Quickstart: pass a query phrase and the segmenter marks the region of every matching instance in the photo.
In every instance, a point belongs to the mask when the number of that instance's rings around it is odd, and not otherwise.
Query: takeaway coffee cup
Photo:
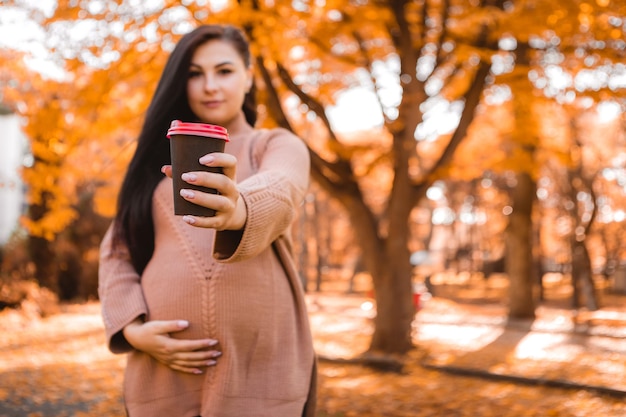
[[[215,210],[192,203],[184,199],[180,194],[181,189],[191,189],[216,194],[217,190],[194,185],[186,182],[180,178],[183,173],[195,171],[222,172],[220,167],[208,167],[199,163],[199,158],[209,153],[224,151],[225,145],[229,140],[227,130],[223,127],[209,124],[185,122],[173,120],[166,136],[170,141],[174,203],[174,210],[176,215],[191,215],[209,217],[215,216]]]

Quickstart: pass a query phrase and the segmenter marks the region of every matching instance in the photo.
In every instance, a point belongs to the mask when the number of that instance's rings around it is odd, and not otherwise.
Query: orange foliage
[[[615,22],[626,14],[624,1],[608,0],[559,2],[540,0],[507,2],[507,8],[477,7],[474,1],[457,0],[446,11],[442,2],[411,2],[403,12],[413,38],[409,50],[399,50],[402,39],[397,38],[395,12],[386,2],[353,2],[345,0],[296,3],[286,0],[268,2],[230,1],[218,5],[168,0],[157,7],[137,4],[131,15],[127,5],[103,2],[100,8],[87,8],[87,2],[59,0],[52,16],[43,19],[40,12],[32,16],[48,28],[58,24],[95,23],[103,32],[50,50],[65,64],[69,79],[62,81],[40,78],[16,53],[1,49],[0,86],[3,100],[25,118],[25,131],[31,139],[36,164],[23,173],[29,187],[29,201],[37,204],[46,193],[47,212],[42,218],[25,221],[32,233],[50,238],[77,216],[73,207],[78,189],[94,190],[98,211],[109,216],[114,212],[116,191],[133,146],[133,141],[165,57],[182,32],[200,23],[226,22],[251,28],[252,50],[273,71],[280,64],[287,69],[295,84],[326,107],[335,103],[339,94],[354,86],[364,86],[383,97],[391,91],[398,95],[388,107],[397,109],[401,98],[411,105],[395,119],[389,115],[380,147],[365,139],[360,143],[330,142],[311,110],[297,101],[273,73],[278,91],[285,102],[297,104],[291,108],[295,127],[310,139],[309,145],[330,161],[339,157],[356,162],[359,178],[366,182],[383,167],[393,170],[387,141],[393,129],[412,126],[408,121],[421,119],[423,100],[436,95],[453,101],[463,96],[472,82],[473,70],[479,60],[516,60],[515,50],[499,50],[498,41],[512,37],[518,45],[530,43],[534,52],[529,63],[492,74],[492,86],[507,86],[512,95],[500,104],[483,103],[452,163],[437,172],[440,177],[476,178],[486,169],[539,171],[543,159],[554,158],[568,162],[567,145],[561,139],[542,133],[543,103],[540,89],[529,83],[529,71],[543,75],[545,52],[551,47],[561,54],[563,69],[571,74],[620,61],[621,32]],[[406,60],[405,51],[426,62],[433,60],[433,71],[421,78],[439,87],[420,97],[401,97],[403,85],[414,80],[414,73],[399,83],[396,59]],[[391,172],[386,178],[400,175],[423,179],[440,156],[449,136],[445,135],[435,142],[418,144],[419,163],[410,165],[409,172]],[[624,95],[602,85],[595,91],[584,92],[594,99]],[[527,152],[529,147],[544,155],[538,159]],[[495,88],[484,91],[485,100],[493,96]],[[115,52],[112,58],[103,59],[105,52]],[[597,47],[596,41],[605,41],[606,47]]]

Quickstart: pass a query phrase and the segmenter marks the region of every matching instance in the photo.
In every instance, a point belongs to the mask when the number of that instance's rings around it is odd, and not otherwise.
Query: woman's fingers
[[[224,175],[233,180],[235,179],[236,171],[237,160],[235,156],[229,154],[223,153],[211,153],[206,155],[205,155],[199,159],[200,164],[205,165],[209,167],[221,167]]]
[[[234,210],[237,198],[239,197],[238,193],[233,195],[215,194],[189,189],[181,189],[180,195],[186,200],[201,206],[210,208],[221,213],[229,213]]]
[[[236,158],[231,155],[216,153],[208,155],[200,159],[208,166],[218,166],[223,168],[223,174],[211,172],[195,171],[182,174],[182,179],[192,185],[214,189],[216,193],[205,192],[189,188],[184,188],[179,192],[183,198],[195,204],[215,210],[216,214],[212,217],[204,217],[184,216],[183,220],[197,227],[213,228],[219,230],[237,230],[243,228],[247,215],[245,208],[245,204],[241,198],[234,179],[236,163]]]
[[[167,345],[164,346],[164,351],[171,353],[173,355],[180,354],[183,358],[187,354],[191,354],[192,358],[194,352],[205,352],[213,348],[218,344],[217,340],[213,339],[175,339],[166,334],[162,335],[168,337],[167,341]]]
[[[216,364],[221,352],[215,349],[218,343],[216,339],[174,339],[169,334],[178,332],[187,328],[189,323],[185,320],[151,321],[143,323],[138,319],[124,328],[124,334],[133,347],[150,355],[160,362],[179,371],[197,374],[202,373],[202,369]]]
[[[187,352],[182,352],[178,354],[173,358],[171,363],[172,365],[188,367],[198,367],[213,366],[217,363],[217,359],[221,356],[221,352],[214,350],[209,351]]]
[[[238,193],[234,181],[224,175],[219,173],[197,171],[195,172],[183,173],[181,178],[187,183],[194,185],[217,190],[218,194],[225,197],[230,197]],[[187,189],[182,189],[186,191],[192,191]],[[207,193],[203,193],[210,196],[211,194]]]
[[[222,153],[212,153],[204,156],[199,159],[200,164],[210,167],[219,167],[223,169],[223,174],[232,179],[235,179],[237,159],[233,155]],[[161,172],[171,178],[172,174],[172,165],[168,164],[161,167]]]
[[[191,216],[187,215],[183,217],[184,221],[196,227],[213,228],[217,230],[239,230],[244,227],[247,217],[247,211],[243,200],[240,195],[235,181],[237,160],[233,155],[222,153],[213,153],[202,156],[199,160],[205,166],[222,168],[222,173],[199,171],[187,172],[182,174],[182,180],[191,185],[215,190],[215,193],[189,188],[180,189],[180,195],[186,200],[197,205],[215,210],[216,214],[212,217]],[[168,178],[172,176],[171,166],[166,165],[162,167],[162,171]]]
[[[167,359],[163,361],[171,368],[183,372],[197,374],[201,374],[203,369],[207,367],[214,366],[217,364],[217,359],[221,356],[221,352],[216,350],[203,350],[190,352],[186,350],[182,351],[171,353]]]
[[[218,208],[221,207],[227,207],[212,203],[200,204],[208,207],[216,209],[216,214],[212,217],[207,217],[187,215],[183,216],[183,221],[196,227],[212,228],[219,231],[228,230],[242,230],[247,220],[246,204],[239,195],[237,200],[232,207],[229,205],[227,210]]]
[[[171,178],[172,176],[172,166],[170,165],[164,165],[163,167],[162,165],[161,172],[164,174],[168,177]]]
[[[189,326],[189,322],[185,320],[154,320],[142,324],[143,328],[151,333],[156,334],[168,334],[168,333],[181,331],[185,329]]]

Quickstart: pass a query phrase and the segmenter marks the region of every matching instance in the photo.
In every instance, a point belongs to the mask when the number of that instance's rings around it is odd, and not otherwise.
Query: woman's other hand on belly
[[[172,369],[187,373],[202,374],[204,368],[215,365],[222,352],[212,349],[218,345],[218,341],[214,339],[176,339],[171,337],[170,333],[182,331],[190,325],[186,320],[154,321],[145,322],[139,318],[123,328],[123,333],[129,344],[134,348],[147,354]]]

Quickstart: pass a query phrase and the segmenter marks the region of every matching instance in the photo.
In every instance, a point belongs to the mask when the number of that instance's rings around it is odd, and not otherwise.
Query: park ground
[[[526,416],[549,417],[626,417],[626,307],[623,302],[626,297],[608,294],[602,297],[603,308],[595,312],[570,310],[562,301],[544,303],[538,307],[536,320],[507,321],[505,304],[492,294],[499,289],[495,279],[489,286],[446,285],[438,288],[439,295],[423,302],[416,314],[413,336],[416,348],[403,358],[397,358],[403,366],[399,369],[379,369],[352,361],[366,350],[372,330],[373,303],[364,294],[310,293],[307,297],[316,349],[319,355],[319,417],[377,416],[386,417],[511,417]],[[31,310],[4,309],[0,314],[0,417],[45,417],[124,416],[121,388],[125,357],[112,354],[106,350],[98,302],[62,304],[57,313],[44,317]]]

